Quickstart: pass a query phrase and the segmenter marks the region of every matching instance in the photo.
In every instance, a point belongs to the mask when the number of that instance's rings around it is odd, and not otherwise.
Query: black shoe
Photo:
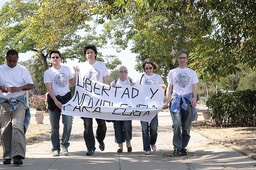
[[[18,155],[13,157],[14,161],[13,164],[19,165],[23,164],[22,157]]]
[[[99,143],[99,148],[102,152],[103,151],[105,150],[105,146],[104,142],[100,142],[102,143]]]
[[[118,155],[119,154],[123,152],[123,150],[119,148],[117,151]]]
[[[127,147],[127,151],[130,152],[132,152],[132,147]]]
[[[181,156],[181,149],[179,148],[174,148],[173,155],[174,156]]]
[[[180,155],[182,156],[186,156],[187,154],[187,149],[183,148],[180,150]]]
[[[9,157],[8,159],[5,159],[3,160],[3,164],[11,164],[11,159]]]
[[[94,152],[93,150],[89,150],[86,154],[87,156],[91,156],[95,153]]]

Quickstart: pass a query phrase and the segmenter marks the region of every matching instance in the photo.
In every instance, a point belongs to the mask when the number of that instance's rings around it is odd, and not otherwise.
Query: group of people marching
[[[167,92],[163,108],[169,108],[172,117],[174,156],[182,156],[187,154],[186,148],[189,142],[193,111],[197,100],[197,88],[198,78],[195,72],[188,67],[189,52],[183,50],[179,51],[177,55],[178,67],[169,71],[167,78],[168,85],[167,88],[163,80],[160,75],[155,73],[157,66],[151,59],[147,59],[143,62],[142,67],[144,71],[137,81],[132,81],[128,76],[128,69],[124,66],[119,67],[119,77],[110,83],[108,77],[108,71],[105,63],[96,60],[97,54],[97,48],[93,45],[86,45],[83,51],[87,60],[84,64],[83,68],[75,67],[72,69],[61,64],[61,53],[56,50],[50,52],[49,55],[52,67],[44,72],[44,83],[47,89],[47,100],[51,129],[50,134],[50,138],[52,146],[51,150],[53,156],[64,155],[68,155],[69,141],[72,129],[73,116],[61,114],[62,105],[68,102],[72,97],[70,86],[74,86],[76,82],[75,73],[81,71],[90,79],[113,86],[118,86],[139,84],[146,85],[161,85],[163,90]],[[0,66],[0,107],[1,105],[0,116],[1,138],[3,149],[3,164],[10,164],[13,159],[13,164],[23,164],[23,159],[25,159],[26,143],[25,135],[28,125],[30,116],[28,107],[25,100],[25,91],[33,89],[34,85],[31,76],[26,68],[18,63],[18,52],[15,50],[8,50],[6,57],[7,63]],[[96,149],[95,137],[99,145],[99,149],[104,152],[105,146],[104,141],[107,130],[106,121],[102,119],[96,119],[97,124],[96,137],[94,136],[93,123],[93,118],[82,117],[84,128],[83,136],[87,149],[86,156],[92,156]],[[114,120],[113,124],[115,135],[115,140],[118,145],[117,153],[122,153],[124,150],[123,143],[126,143],[127,152],[132,152],[132,147],[131,143],[132,135],[132,120],[119,121]],[[149,122],[141,121],[143,148],[145,155],[149,155],[153,151],[157,150],[156,144],[158,132],[157,133],[158,123],[158,114]],[[60,139],[60,119],[62,119],[63,127],[62,137]]]

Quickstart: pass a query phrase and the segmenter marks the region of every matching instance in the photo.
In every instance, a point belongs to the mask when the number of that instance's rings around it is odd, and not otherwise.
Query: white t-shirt
[[[85,61],[85,68],[87,68],[87,69],[80,71],[87,74],[85,75],[88,75],[88,79],[89,78],[94,80],[96,77],[96,81],[103,83],[103,78],[104,76],[108,76],[108,71],[106,66],[105,63],[98,61],[96,61],[93,65],[89,64],[88,60],[86,63]],[[92,66],[93,68],[90,67]]]
[[[138,84],[152,85],[163,84],[164,84],[164,82],[160,75],[155,73],[154,73],[150,76],[146,75],[146,73],[143,73],[136,82]]]
[[[34,84],[31,76],[27,68],[19,64],[17,64],[14,68],[10,68],[7,64],[2,64],[0,67],[0,84],[1,86],[14,87],[18,87],[23,86],[27,84]],[[25,91],[16,92],[12,93],[10,92],[6,93],[2,93],[2,91],[0,91],[0,97],[2,97],[8,99],[11,97],[17,97],[25,94]]]
[[[70,92],[70,87],[69,80],[73,78],[73,74],[71,70],[68,66],[64,66],[62,65],[58,70],[52,67],[45,71],[44,74],[44,83],[51,83],[53,91],[56,96],[58,95],[63,96],[67,93]]]
[[[167,78],[167,82],[172,85],[173,85],[173,93],[175,93],[179,95],[184,95],[192,93],[192,85],[198,83],[198,79],[197,75],[192,69],[188,68],[178,68],[180,67],[173,69],[169,71]]]
[[[116,84],[117,86],[130,85],[131,83],[131,82],[127,77],[125,81],[121,81],[119,77],[116,82],[116,80],[115,80],[111,82],[111,85]]]

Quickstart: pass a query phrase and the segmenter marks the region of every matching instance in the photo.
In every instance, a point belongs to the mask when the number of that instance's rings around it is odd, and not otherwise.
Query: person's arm
[[[161,86],[163,89],[164,91],[166,89],[166,85],[165,84],[161,84]]]
[[[193,84],[192,87],[192,99],[191,103],[193,107],[196,107],[197,101],[197,84]]]
[[[108,76],[104,76],[103,79],[103,83],[105,84],[109,84],[109,77]]]
[[[51,83],[45,83],[45,85],[50,96],[53,100],[56,106],[61,109],[62,108],[62,104],[63,103],[59,102],[54,93],[51,86]]]
[[[69,82],[70,86],[73,86],[71,87],[75,86],[76,82],[76,73],[73,78],[69,79]]]
[[[0,90],[4,93],[8,93],[9,92],[9,88],[6,86],[0,86]]]
[[[26,84],[26,85],[18,87],[9,87],[9,91],[12,93],[22,91],[30,90],[34,88],[34,84]]]
[[[170,102],[173,88],[173,85],[169,84],[168,85],[166,93],[166,98],[163,108],[167,108]]]
[[[71,87],[75,86],[76,82],[76,74],[80,73],[80,68],[78,66],[74,66],[73,69],[75,70],[71,73],[73,74],[73,78],[69,79],[69,82],[70,86],[73,86]]]

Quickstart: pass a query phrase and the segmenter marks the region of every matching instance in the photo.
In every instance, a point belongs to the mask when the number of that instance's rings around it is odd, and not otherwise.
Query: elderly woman
[[[127,151],[132,153],[132,149],[130,141],[131,141],[132,137],[132,122],[131,120],[119,121],[120,120],[112,122],[114,123],[115,137],[116,141],[118,144],[118,148],[117,153],[122,153],[123,151],[123,144],[126,140]],[[118,87],[125,85],[133,85],[132,81],[128,78],[128,71],[126,67],[125,66],[121,66],[119,69],[119,78],[115,80],[112,82],[111,83],[112,86],[120,86]]]

